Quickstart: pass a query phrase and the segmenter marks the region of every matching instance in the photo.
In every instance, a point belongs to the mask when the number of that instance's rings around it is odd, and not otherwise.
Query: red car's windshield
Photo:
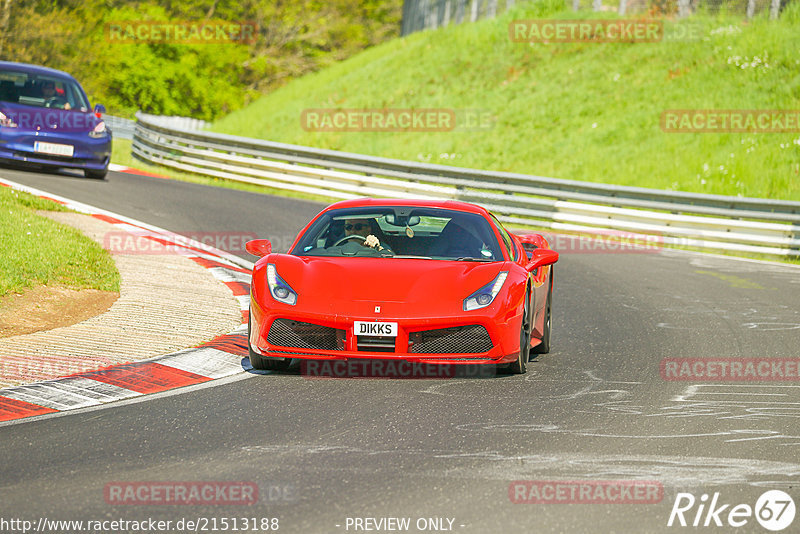
[[[84,94],[75,82],[67,78],[27,73],[22,71],[12,70],[0,70],[0,102],[7,102],[31,106],[81,111],[89,111],[89,104]]]
[[[324,214],[310,227],[290,253],[299,256],[337,256],[414,258],[473,261],[501,261],[503,257],[497,238],[489,222],[481,215],[445,209],[407,206],[382,206],[333,210]]]

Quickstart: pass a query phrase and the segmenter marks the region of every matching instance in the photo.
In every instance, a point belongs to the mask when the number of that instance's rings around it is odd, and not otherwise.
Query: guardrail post
[[[463,22],[465,7],[468,0],[456,0],[456,5],[455,20],[456,24],[460,24]]]
[[[687,17],[690,13],[690,0],[678,0],[678,17],[683,18]]]
[[[770,7],[770,19],[777,19],[779,15],[781,3],[781,0],[771,0]]]

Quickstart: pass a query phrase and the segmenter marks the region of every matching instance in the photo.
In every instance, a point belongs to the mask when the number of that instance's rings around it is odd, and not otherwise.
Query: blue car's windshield
[[[382,206],[333,210],[324,214],[307,230],[290,253],[299,256],[337,256],[415,258],[468,261],[496,261],[504,259],[500,247],[490,222],[480,215],[445,209],[407,206]]]
[[[37,107],[84,111],[89,111],[89,104],[84,94],[77,84],[70,79],[56,76],[33,74],[16,70],[2,69],[0,73],[0,102],[7,102]]]

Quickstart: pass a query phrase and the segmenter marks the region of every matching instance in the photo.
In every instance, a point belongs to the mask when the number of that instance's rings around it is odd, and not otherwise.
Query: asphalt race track
[[[0,427],[0,500],[4,518],[81,520],[144,519],[278,518],[281,532],[356,532],[354,518],[411,518],[410,532],[417,532],[417,521],[458,532],[662,532],[690,530],[666,524],[679,492],[718,497],[718,503],[731,505],[718,516],[724,523],[734,505],[754,505],[765,490],[782,489],[800,503],[800,381],[728,381],[664,380],[659,366],[664,358],[797,358],[800,345],[800,269],[673,251],[643,253],[564,253],[556,267],[552,352],[529,363],[527,375],[448,379],[310,379],[299,375],[241,374],[238,378],[123,403]],[[182,233],[205,232],[253,233],[278,241],[276,248],[285,251],[291,237],[321,208],[320,204],[111,172],[106,183],[66,174],[50,174],[2,169],[5,178]],[[106,484],[129,481],[243,481],[258,484],[260,499],[255,505],[182,506],[110,505],[103,494]],[[660,502],[648,504],[514,504],[508,492],[513,481],[572,481],[654,480],[664,488]],[[753,516],[738,531],[765,532]],[[699,511],[697,504],[684,515],[690,523]],[[444,518],[440,525],[426,518]]]

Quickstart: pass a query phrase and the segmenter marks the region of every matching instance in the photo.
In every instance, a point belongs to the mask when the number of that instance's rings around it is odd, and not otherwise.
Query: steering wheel
[[[60,109],[64,109],[67,104],[67,100],[65,98],[58,96],[54,96],[49,99],[46,103],[46,107],[51,108]]]
[[[338,246],[351,239],[356,238],[361,239],[363,243],[364,242],[366,241],[366,237],[362,236],[358,234],[351,234],[353,235],[346,236],[342,238],[341,238],[334,243],[333,246]]]

